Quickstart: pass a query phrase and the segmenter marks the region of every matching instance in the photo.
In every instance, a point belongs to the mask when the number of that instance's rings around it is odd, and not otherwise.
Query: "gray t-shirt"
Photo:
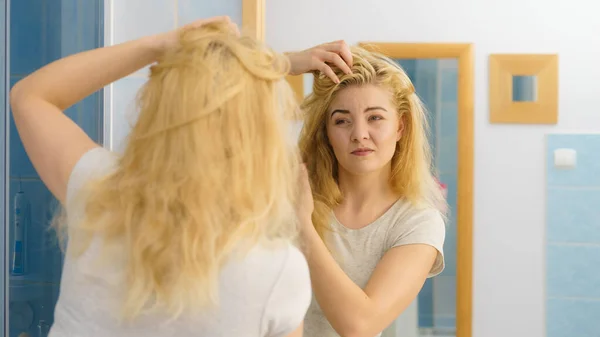
[[[50,332],[49,337],[147,337],[170,336],[227,337],[239,336],[256,337],[284,337],[300,326],[311,299],[310,277],[307,263],[302,253],[288,242],[282,242],[274,246],[256,246],[242,259],[231,261],[222,268],[219,281],[219,306],[198,314],[185,313],[175,320],[169,321],[169,316],[156,313],[140,316],[127,325],[120,323],[118,314],[121,307],[125,281],[125,262],[118,258],[99,269],[96,260],[102,243],[95,237],[89,247],[79,258],[66,255],[61,283],[60,294],[55,311],[55,320]],[[110,152],[102,148],[96,148],[86,153],[75,166],[69,180],[66,205],[70,225],[82,218],[84,210],[81,202],[74,200],[82,187],[91,179],[108,173],[116,166],[116,157]]]
[[[433,246],[438,252],[437,258],[428,276],[432,277],[440,273],[444,268],[443,245],[445,237],[445,223],[440,213],[434,209],[418,210],[406,202],[399,200],[379,218],[367,226],[356,230],[350,229],[344,226],[333,216],[332,223],[332,231],[329,238],[335,260],[353,282],[363,289],[369,280],[376,266],[383,256],[389,249],[399,246],[411,244],[425,244]],[[315,298],[314,297],[305,318],[304,337],[339,337],[324,315]]]

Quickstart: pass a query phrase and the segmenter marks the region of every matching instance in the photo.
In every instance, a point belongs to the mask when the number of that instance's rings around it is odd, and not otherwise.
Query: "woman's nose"
[[[369,137],[368,126],[365,122],[361,121],[359,122],[355,122],[353,126],[351,136],[351,140],[355,142],[359,142],[363,140],[367,140]]]

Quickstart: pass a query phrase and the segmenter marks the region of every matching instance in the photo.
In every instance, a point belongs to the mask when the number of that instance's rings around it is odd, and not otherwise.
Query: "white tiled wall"
[[[110,2],[106,13],[110,13],[107,22],[108,26],[106,40],[107,45],[116,44],[141,37],[167,31],[201,18],[223,15],[229,15],[235,23],[241,26],[242,20],[242,0],[152,0],[152,5],[149,5],[147,0],[114,0]],[[110,148],[118,151],[122,150],[123,141],[129,132],[131,124],[135,115],[135,97],[139,89],[145,82],[148,70],[145,68],[117,82],[110,86],[109,95],[111,103],[105,105],[105,114],[109,115],[105,127],[108,131],[106,142]]]

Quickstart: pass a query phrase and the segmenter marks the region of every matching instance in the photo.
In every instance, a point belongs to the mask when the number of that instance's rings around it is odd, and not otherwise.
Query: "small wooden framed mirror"
[[[489,59],[489,87],[490,123],[537,124],[556,124],[558,120],[558,56],[541,54],[492,54]]]

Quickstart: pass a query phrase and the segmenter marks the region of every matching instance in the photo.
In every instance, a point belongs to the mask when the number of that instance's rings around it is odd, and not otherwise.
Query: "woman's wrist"
[[[302,72],[298,70],[298,62],[300,62],[297,57],[298,53],[296,52],[285,52],[284,54],[288,59],[290,63],[290,69],[289,74],[294,76],[302,74]]]
[[[300,226],[299,235],[299,239],[301,243],[301,249],[304,254],[308,258],[315,245],[316,240],[321,240],[318,234],[311,221],[302,221],[301,219]]]
[[[315,239],[320,239],[319,235],[314,226],[311,219],[303,219],[305,220],[300,220],[300,234],[304,242],[305,241],[309,240],[311,241]]]
[[[144,37],[140,39],[142,45],[148,52],[151,56],[154,61],[158,61],[168,48],[168,43],[164,40],[166,40],[165,34],[158,34]]]

